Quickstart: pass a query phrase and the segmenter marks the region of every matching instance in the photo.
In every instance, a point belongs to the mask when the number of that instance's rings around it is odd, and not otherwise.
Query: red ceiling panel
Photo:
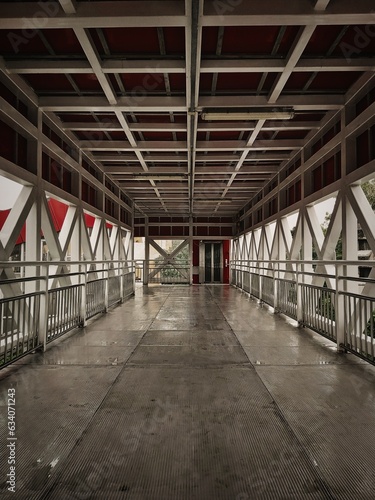
[[[168,114],[148,114],[144,113],[146,114],[137,114],[135,115],[137,122],[142,123],[170,123],[170,115]]]
[[[311,77],[312,73],[304,72],[295,72],[293,73],[292,73],[287,82],[285,86],[285,90],[302,90]]]
[[[330,90],[347,91],[362,74],[359,72],[319,72],[310,85],[309,90]]]
[[[116,78],[114,74],[110,74],[106,76],[108,76],[113,89],[115,93],[121,93],[121,89],[120,88]]]
[[[286,57],[292,47],[293,44],[300,29],[300,27],[298,26],[287,26],[285,32],[281,40],[279,47],[277,51],[277,55],[282,55],[280,56]]]
[[[222,53],[223,55],[228,54],[271,54],[277,38],[280,28],[276,26],[254,26],[250,27],[244,26],[230,26],[225,27],[223,40]]]
[[[204,73],[200,75],[200,91],[203,92],[207,91],[210,92],[211,90],[212,84],[212,80],[213,74],[211,73]]]
[[[175,73],[170,73],[169,75],[169,79],[171,90],[172,91],[185,91],[186,87],[186,76],[185,74]]]
[[[156,132],[143,132],[143,135],[145,140],[156,141],[173,141],[173,136],[171,132],[166,132],[158,131]]]
[[[305,121],[315,121],[319,122],[325,116],[325,112],[317,112],[313,113],[301,112],[296,112],[293,117],[290,121],[294,122]]]
[[[270,140],[273,136],[275,132],[274,130],[265,130],[261,129],[257,136],[258,141],[259,140]]]
[[[216,54],[218,34],[218,27],[204,27],[202,31],[202,55],[207,54],[205,55],[209,55]]]
[[[212,131],[214,132],[210,132],[210,140],[214,141],[217,140],[238,140],[239,138],[240,132],[236,131]]]
[[[134,93],[134,97],[141,97],[150,93],[157,91],[165,91],[165,87],[164,78],[163,74],[157,73],[127,73],[125,74],[121,74],[120,76],[125,88],[126,92]]]
[[[158,37],[157,28],[153,27],[145,27],[141,28],[118,28],[102,29],[109,49],[112,54],[160,54],[159,42]]]
[[[73,91],[73,88],[68,80],[65,75],[61,74],[52,74],[48,75],[36,74],[30,74],[28,75],[23,75],[23,77],[27,82],[36,92],[43,91],[54,91],[58,92],[67,91]]]
[[[44,36],[51,46],[54,52],[59,55],[66,54],[83,54],[81,46],[73,30],[74,29],[49,29],[47,30],[41,30]]]
[[[168,27],[163,29],[163,33],[164,37],[165,47],[167,55],[174,54],[185,55],[185,32],[184,28],[178,27]]]
[[[178,141],[186,141],[187,139],[187,133],[183,132],[176,132],[176,137]]]
[[[105,53],[103,45],[101,41],[97,30],[95,29],[88,29],[89,33],[95,47],[101,55]]]
[[[350,26],[332,54],[336,56],[344,57],[348,59],[357,57],[374,56],[375,50],[375,31],[374,10],[372,16],[372,24],[370,24],[371,20],[369,16],[369,25]]]
[[[118,130],[120,131],[112,131],[108,132],[109,136],[115,141],[127,141],[127,139],[126,134],[122,131]]]
[[[277,140],[282,139],[304,139],[307,135],[309,132],[309,130],[295,130],[291,131],[278,131],[277,134],[276,138]]]
[[[341,26],[324,26],[317,26],[306,47],[304,51],[304,55],[315,56],[323,56],[327,54],[330,48],[340,33],[343,27]]]
[[[89,135],[91,134],[90,131],[74,131],[74,133],[77,137],[78,139],[83,141],[85,140],[94,139]],[[102,138],[101,136],[105,134],[101,133],[100,134],[100,140],[104,140],[107,138],[105,137]],[[98,140],[98,137],[95,137],[95,140]]]
[[[97,91],[102,92],[102,88],[95,74],[75,74],[71,76],[75,82],[80,90],[84,92],[85,91]]]
[[[17,30],[0,30],[0,40],[1,54],[7,55],[24,54],[35,54],[48,55],[49,53],[43,42],[36,32],[32,30],[29,32],[15,29]]]
[[[247,91],[252,92],[256,91],[260,82],[263,73],[219,73],[217,81],[217,91],[226,90],[243,90]]]
[[[270,91],[272,88],[279,74],[277,73],[268,73],[262,88],[263,91]]]
[[[94,117],[90,114],[84,113],[75,114],[67,113],[58,113],[59,118],[64,122],[80,122],[91,123],[96,121]]]
[[[185,123],[186,125],[186,115],[174,113],[173,116],[174,122],[181,123]]]

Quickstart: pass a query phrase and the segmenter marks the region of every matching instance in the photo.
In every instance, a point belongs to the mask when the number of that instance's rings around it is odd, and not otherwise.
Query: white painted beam
[[[65,14],[60,6],[51,2],[33,2],[0,4],[0,29],[70,28],[99,28],[122,27],[152,27],[185,26],[186,21],[183,2],[160,2],[155,1],[135,1],[119,2],[115,1],[103,2],[95,2],[95,9],[90,2],[81,2],[77,4],[76,13]]]
[[[110,105],[105,97],[41,97],[39,100],[40,108],[44,111],[49,111],[62,112],[66,111],[87,112],[97,111],[112,112],[116,110],[122,112],[167,112],[171,111],[178,112],[187,112],[185,97],[147,97],[135,94],[128,97],[122,97],[117,99],[117,106]]]
[[[102,73],[107,74],[125,74],[129,73],[144,74],[146,79],[145,84],[149,83],[156,74],[169,73],[177,73],[184,74],[186,70],[185,62],[178,60],[105,60],[102,65]],[[35,59],[7,61],[6,66],[8,74],[93,74],[94,70],[87,61],[54,61]],[[234,60],[205,60],[201,61],[200,73],[260,73],[267,72],[282,73],[286,67],[285,63],[278,59],[258,59],[252,60],[244,59]],[[297,62],[295,69],[301,72],[323,71],[375,71],[375,64],[372,58],[354,58],[349,61],[345,58],[325,59],[302,59]]]
[[[202,21],[203,26],[295,26],[318,25],[347,25],[368,24],[370,15],[374,7],[373,0],[359,0],[355,2],[348,0],[342,0],[332,3],[328,12],[320,12],[315,10],[310,0],[303,0],[284,2],[277,0],[270,0],[262,2],[241,2],[235,5],[228,5],[224,15],[215,0],[206,0],[204,14]]]

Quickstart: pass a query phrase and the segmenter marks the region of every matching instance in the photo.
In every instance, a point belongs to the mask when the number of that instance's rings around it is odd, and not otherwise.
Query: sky
[[[4,210],[12,208],[22,188],[21,185],[6,178],[0,175],[0,210]]]

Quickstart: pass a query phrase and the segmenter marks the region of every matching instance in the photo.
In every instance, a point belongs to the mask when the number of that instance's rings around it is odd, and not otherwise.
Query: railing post
[[[43,264],[40,266],[41,270],[41,284],[40,291],[42,292],[40,296],[39,324],[39,336],[41,344],[43,351],[45,351],[47,342],[48,324],[48,283],[49,273],[48,264]]]
[[[335,279],[336,283],[335,306],[335,320],[336,332],[337,352],[345,352],[345,348],[343,346],[345,343],[345,318],[344,313],[345,303],[345,296],[341,293],[344,289],[344,266],[341,264],[336,264],[336,272]]]
[[[303,326],[303,308],[302,291],[303,279],[300,268],[300,264],[296,262],[296,282],[297,304],[297,320],[299,327]]]
[[[81,264],[80,269],[80,270],[82,274],[80,274],[80,279],[83,284],[83,286],[81,286],[81,300],[80,315],[80,319],[79,326],[83,328],[84,327],[86,326],[87,322],[86,304],[87,288],[87,264],[83,264],[83,267]]]
[[[278,313],[280,312],[279,303],[279,297],[278,282],[279,274],[278,267],[278,263],[276,262],[273,266],[273,285],[274,305],[274,313]]]
[[[120,282],[120,303],[123,303],[124,301],[124,278],[125,274],[124,273],[124,267],[123,262],[119,261],[118,262],[118,274]]]
[[[144,260],[143,263],[143,283],[144,285],[148,285],[149,269],[149,262],[148,260]]]
[[[109,302],[109,264],[107,264],[107,269],[105,268],[106,264],[107,263],[103,263],[103,275],[106,276],[104,283],[105,283],[104,305],[104,312],[106,313],[108,312]]]

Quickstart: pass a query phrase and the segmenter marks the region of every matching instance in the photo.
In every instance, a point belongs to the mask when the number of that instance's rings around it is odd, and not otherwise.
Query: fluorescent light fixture
[[[188,175],[184,174],[152,174],[146,173],[144,174],[140,173],[142,174],[137,174],[133,175],[133,180],[165,180],[169,181],[174,180],[186,180]]]
[[[195,202],[199,202],[216,203],[231,203],[233,200],[229,198],[194,198],[193,201]]]
[[[293,118],[294,114],[293,108],[277,107],[279,108],[252,108],[244,109],[240,108],[236,109],[235,108],[225,109],[217,109],[203,110],[201,115],[203,120],[212,121],[226,121],[249,120],[276,119],[285,120]]]

